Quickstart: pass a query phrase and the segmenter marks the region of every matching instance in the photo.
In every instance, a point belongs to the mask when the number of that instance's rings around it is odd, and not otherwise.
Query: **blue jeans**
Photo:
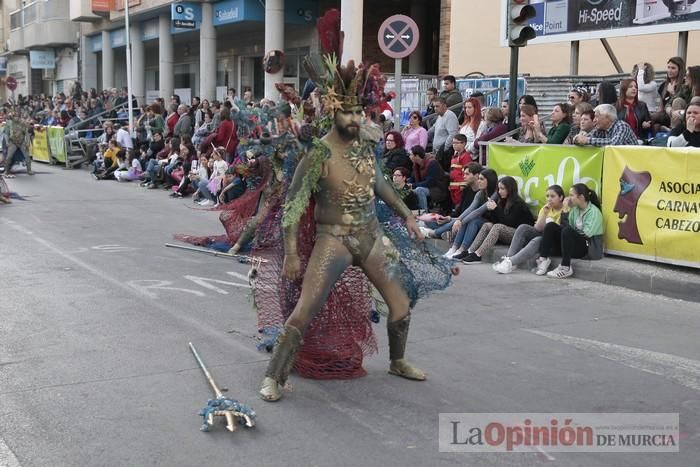
[[[429,189],[425,187],[417,187],[412,190],[416,193],[418,199],[419,209],[423,211],[428,211],[428,205]]]
[[[216,202],[215,194],[212,194],[208,188],[208,185],[209,181],[207,180],[201,180],[198,185],[198,189],[200,193],[204,198],[209,200],[213,202]]]
[[[453,228],[452,227],[456,221],[456,219],[453,219],[448,222],[433,229],[434,232],[437,237],[441,237],[444,233],[449,231]]]
[[[472,220],[467,223],[462,225],[457,234],[453,240],[453,248],[461,248],[466,251],[474,240],[481,227],[485,223],[485,219],[480,217]]]

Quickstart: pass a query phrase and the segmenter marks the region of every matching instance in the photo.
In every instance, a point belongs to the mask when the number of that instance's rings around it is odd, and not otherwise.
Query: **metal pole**
[[[131,42],[130,30],[129,7],[129,0],[124,0],[125,10],[125,23],[126,45],[126,60],[127,82],[128,116],[128,131],[131,136],[135,138],[133,120],[132,82],[131,51],[130,40]]]
[[[401,111],[401,89],[402,67],[402,58],[395,59],[395,82],[396,102],[394,106],[394,130],[400,131]]]
[[[575,76],[579,74],[579,61],[580,41],[571,41],[570,56],[570,75]]]
[[[616,69],[617,73],[621,73],[625,72],[606,38],[601,38],[600,40],[603,46],[612,62]]]
[[[688,36],[688,31],[679,31],[678,35],[677,56],[681,57],[687,63]]]
[[[510,49],[510,61],[509,84],[509,91],[508,89],[509,97],[508,102],[509,106],[508,119],[508,125],[509,131],[516,129],[517,101],[518,101],[517,90],[518,66],[519,52],[519,48],[511,46]]]

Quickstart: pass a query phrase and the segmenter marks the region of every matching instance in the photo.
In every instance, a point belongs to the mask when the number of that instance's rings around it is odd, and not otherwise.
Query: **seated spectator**
[[[464,170],[471,161],[471,155],[465,150],[468,138],[464,134],[460,133],[453,138],[453,155],[451,159],[451,163],[449,175],[449,191],[453,207],[460,204],[462,190],[466,185],[464,177]]]
[[[531,211],[523,199],[519,196],[517,183],[513,177],[505,176],[498,182],[498,201],[488,200],[486,206],[488,211],[485,215],[487,222],[482,225],[477,235],[468,249],[464,258],[456,255],[451,259],[461,259],[466,264],[475,264],[481,262],[483,256],[489,252],[498,242],[510,244],[517,228],[523,224],[531,226],[534,222]]]
[[[427,116],[435,113],[434,104],[433,106],[433,101],[438,95],[438,90],[434,87],[430,87],[426,92],[428,103],[425,111],[423,116]],[[413,146],[408,146],[411,147]]]
[[[687,87],[689,91],[687,102],[691,100],[695,97],[700,97],[700,66],[690,66],[687,70],[685,77],[684,82]]]
[[[667,72],[666,79],[661,84],[658,89],[660,103],[658,111],[652,114],[651,118],[654,124],[654,133],[661,130],[661,127],[668,127],[671,123],[672,104],[676,98],[680,98],[687,103],[690,99],[690,91],[683,81],[686,74],[685,60],[680,57],[671,57],[666,64]]]
[[[459,129],[459,124],[456,115],[448,107],[444,98],[440,97],[433,100],[434,107],[438,116],[434,124],[428,132],[429,138],[432,137],[432,147],[437,159],[444,171],[448,171],[452,152],[452,139]]]
[[[419,209],[418,198],[414,191],[407,186],[407,181],[409,174],[408,170],[403,167],[397,167],[393,172],[392,177],[394,186],[408,208],[412,211]]]
[[[177,108],[178,117],[177,121],[173,129],[173,135],[181,138],[181,140],[186,137],[191,138],[193,131],[193,124],[192,119],[189,114],[189,109],[187,105],[181,104]]]
[[[579,145],[607,146],[614,145],[639,145],[638,141],[633,131],[627,123],[618,119],[616,110],[614,106],[609,104],[601,104],[594,109],[596,126],[594,131],[588,135],[579,134],[574,139],[574,144]]]
[[[399,167],[403,167],[407,170],[411,170],[413,166],[408,154],[404,147],[404,141],[400,133],[396,131],[391,131],[385,134],[385,150],[382,158],[385,174],[393,173],[394,170]]]
[[[447,178],[442,168],[435,158],[433,154],[426,154],[424,149],[420,146],[415,146],[411,148],[410,157],[413,164],[412,176],[408,180],[410,188],[414,191],[418,198],[419,202],[419,210],[428,212],[429,202],[436,203],[443,202],[449,198]]]
[[[479,191],[474,197],[472,204],[457,218],[449,223],[453,235],[451,248],[442,256],[449,258],[456,256],[463,258],[467,255],[466,251],[469,245],[471,245],[479,230],[485,221],[484,216],[487,210],[487,200],[497,198],[498,178],[497,173],[491,169],[485,169],[478,175],[478,185]],[[435,232],[436,234],[441,230],[436,228]]]
[[[96,169],[93,173],[93,177],[97,180],[105,180],[114,178],[113,175],[116,170],[120,167],[119,164],[118,156],[121,149],[117,144],[115,138],[109,141],[107,150],[104,151],[103,158],[103,165],[100,170],[96,164]]]
[[[638,98],[640,101],[645,103],[650,114],[657,111],[659,108],[659,102],[658,85],[655,80],[655,72],[653,66],[650,64],[646,62],[635,64],[632,71],[632,78],[636,81],[638,92]]]
[[[536,134],[543,133],[543,129],[539,120],[536,107],[529,104],[522,104],[520,107],[520,129],[518,135],[517,141],[521,143],[533,143],[537,142],[536,138]],[[535,128],[539,128],[536,133]]]
[[[587,103],[590,99],[589,93],[585,88],[581,87],[577,87],[569,91],[568,95],[568,99],[570,106],[574,107],[581,103]]]
[[[405,127],[401,133],[404,143],[404,147],[410,148],[417,145],[427,148],[428,138],[428,131],[422,126],[422,117],[418,111],[412,111],[409,115],[409,125]]]
[[[174,136],[175,125],[176,125],[180,117],[178,110],[178,104],[172,103],[168,108],[168,114],[165,120],[166,128],[165,136],[169,137]]]
[[[246,180],[249,171],[247,164],[240,164],[234,167],[229,167],[225,174],[221,189],[217,197],[217,204],[224,204],[229,203],[242,195],[247,190],[247,184]]]
[[[508,128],[504,121],[506,114],[504,114],[502,110],[496,107],[487,107],[485,111],[484,120],[485,126],[480,136],[476,138],[473,144],[474,150],[471,155],[479,156],[481,148],[480,142],[485,142],[490,141],[504,134],[508,131]],[[487,151],[486,147],[483,151]]]
[[[552,126],[546,134],[542,131],[541,126],[536,124],[538,120],[532,121],[531,126],[535,142],[550,144],[563,144],[570,131],[571,125],[571,107],[566,103],[560,103],[555,105],[551,114]]]
[[[192,143],[195,147],[199,147],[205,138],[211,134],[213,126],[212,123],[213,114],[210,110],[202,111],[202,109],[198,109],[197,112],[198,115],[203,115],[203,120],[200,125],[196,129],[192,138]]]
[[[563,144],[573,144],[573,140],[575,136],[581,132],[581,123],[580,121],[582,114],[590,112],[591,118],[591,123],[594,117],[593,107],[588,102],[583,102],[576,105],[573,112],[572,117],[572,123],[571,128],[569,134],[565,140]],[[588,133],[592,128],[592,127],[585,132]]]
[[[441,92],[439,97],[445,100],[447,108],[454,106],[461,103],[463,99],[460,91],[456,87],[456,78],[452,75],[447,75],[442,78],[443,91]]]
[[[636,80],[626,79],[621,81],[620,90],[620,95],[617,104],[618,119],[626,122],[631,128],[635,135],[639,139],[647,139],[652,126],[651,118],[647,107],[645,103],[638,100],[638,92]]]
[[[164,180],[164,170],[166,166],[176,164],[179,158],[179,150],[180,142],[179,138],[173,137],[164,147],[164,149],[153,158],[148,161],[144,175],[145,181],[141,184],[148,189],[156,189],[160,182]]]
[[[524,105],[530,105],[534,107],[535,111],[535,113],[538,113],[538,106],[536,100],[532,95],[526,95],[528,94],[521,96],[519,100],[518,101],[518,109],[520,110],[523,104]]]
[[[607,104],[614,105],[617,103],[618,97],[617,92],[615,86],[612,82],[608,81],[603,81],[598,85],[597,94],[596,105],[600,105]]]
[[[685,112],[685,120],[686,118],[685,128],[681,134],[677,136],[670,136],[667,143],[668,147],[700,147],[700,100],[697,101],[693,101],[687,108]]]
[[[563,203],[561,218],[561,225],[551,222],[545,225],[540,246],[540,255],[537,261],[536,274],[556,278],[566,278],[573,275],[571,264],[571,258],[583,258],[595,260],[602,258],[603,254],[602,238],[603,234],[603,218],[596,193],[583,183],[578,183],[571,188],[569,194]],[[560,265],[552,271],[547,272],[551,264],[551,258],[557,251],[561,251],[562,260]]]
[[[126,158],[126,170],[117,170],[114,175],[118,182],[128,182],[133,181],[140,180],[143,174],[142,167],[139,158],[132,152],[128,152]]]
[[[475,197],[479,190],[479,181],[478,183],[479,174],[484,170],[480,163],[474,162],[470,162],[464,169],[464,181],[465,185],[462,190],[459,204],[455,206],[451,216],[441,218],[439,223],[427,226],[433,230],[428,230],[426,235],[432,238],[441,238],[443,234],[450,231],[456,219],[466,210],[472,205]]]
[[[192,162],[189,172],[183,178],[176,191],[169,195],[174,198],[181,198],[185,196],[190,185],[191,185],[198,189],[200,182],[209,180],[209,166],[207,157],[204,155],[200,155],[199,159]],[[199,198],[199,193],[197,190],[194,195],[195,199]]]
[[[560,225],[561,213],[563,208],[564,194],[562,187],[558,185],[553,185],[548,188],[546,195],[547,202],[540,210],[534,226],[523,224],[519,226],[516,230],[505,258],[493,265],[493,270],[501,274],[509,274],[520,265],[532,258],[538,257],[539,250],[543,232],[547,223],[553,222]]]
[[[219,113],[220,122],[215,132],[212,141],[215,147],[223,147],[225,152],[224,160],[230,164],[235,158],[236,152],[239,142],[237,135],[237,129],[235,124],[231,119],[231,115],[230,111],[227,107],[223,107]]]
[[[482,122],[481,106],[478,99],[471,97],[463,103],[463,113],[464,117],[463,122],[459,129],[459,134],[465,135],[467,139],[465,149],[469,152],[472,159],[476,159],[476,155],[474,151],[474,142],[481,134],[486,126],[485,122]]]

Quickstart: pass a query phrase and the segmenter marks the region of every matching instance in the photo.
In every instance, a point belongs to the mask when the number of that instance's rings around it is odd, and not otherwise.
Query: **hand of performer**
[[[282,274],[286,279],[291,280],[296,280],[300,277],[301,273],[301,268],[300,259],[297,254],[286,254],[284,258]]]
[[[414,216],[410,215],[406,220],[406,227],[410,236],[420,242],[424,240],[424,236],[417,224]]]

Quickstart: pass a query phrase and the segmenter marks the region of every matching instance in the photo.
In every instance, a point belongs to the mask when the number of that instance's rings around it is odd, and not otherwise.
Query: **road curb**
[[[618,257],[607,256],[602,259],[594,261],[586,260],[572,260],[572,266],[574,270],[574,278],[594,282],[622,287],[633,290],[665,296],[671,298],[695,302],[700,302],[700,271],[684,267],[653,263]],[[482,259],[485,264],[494,263],[507,253],[507,246],[497,246]],[[430,240],[438,250],[444,252],[449,248],[450,244],[442,240]],[[534,259],[528,263],[527,267],[522,266],[521,269],[531,269],[535,267]],[[553,266],[559,263],[559,258],[553,258]]]

